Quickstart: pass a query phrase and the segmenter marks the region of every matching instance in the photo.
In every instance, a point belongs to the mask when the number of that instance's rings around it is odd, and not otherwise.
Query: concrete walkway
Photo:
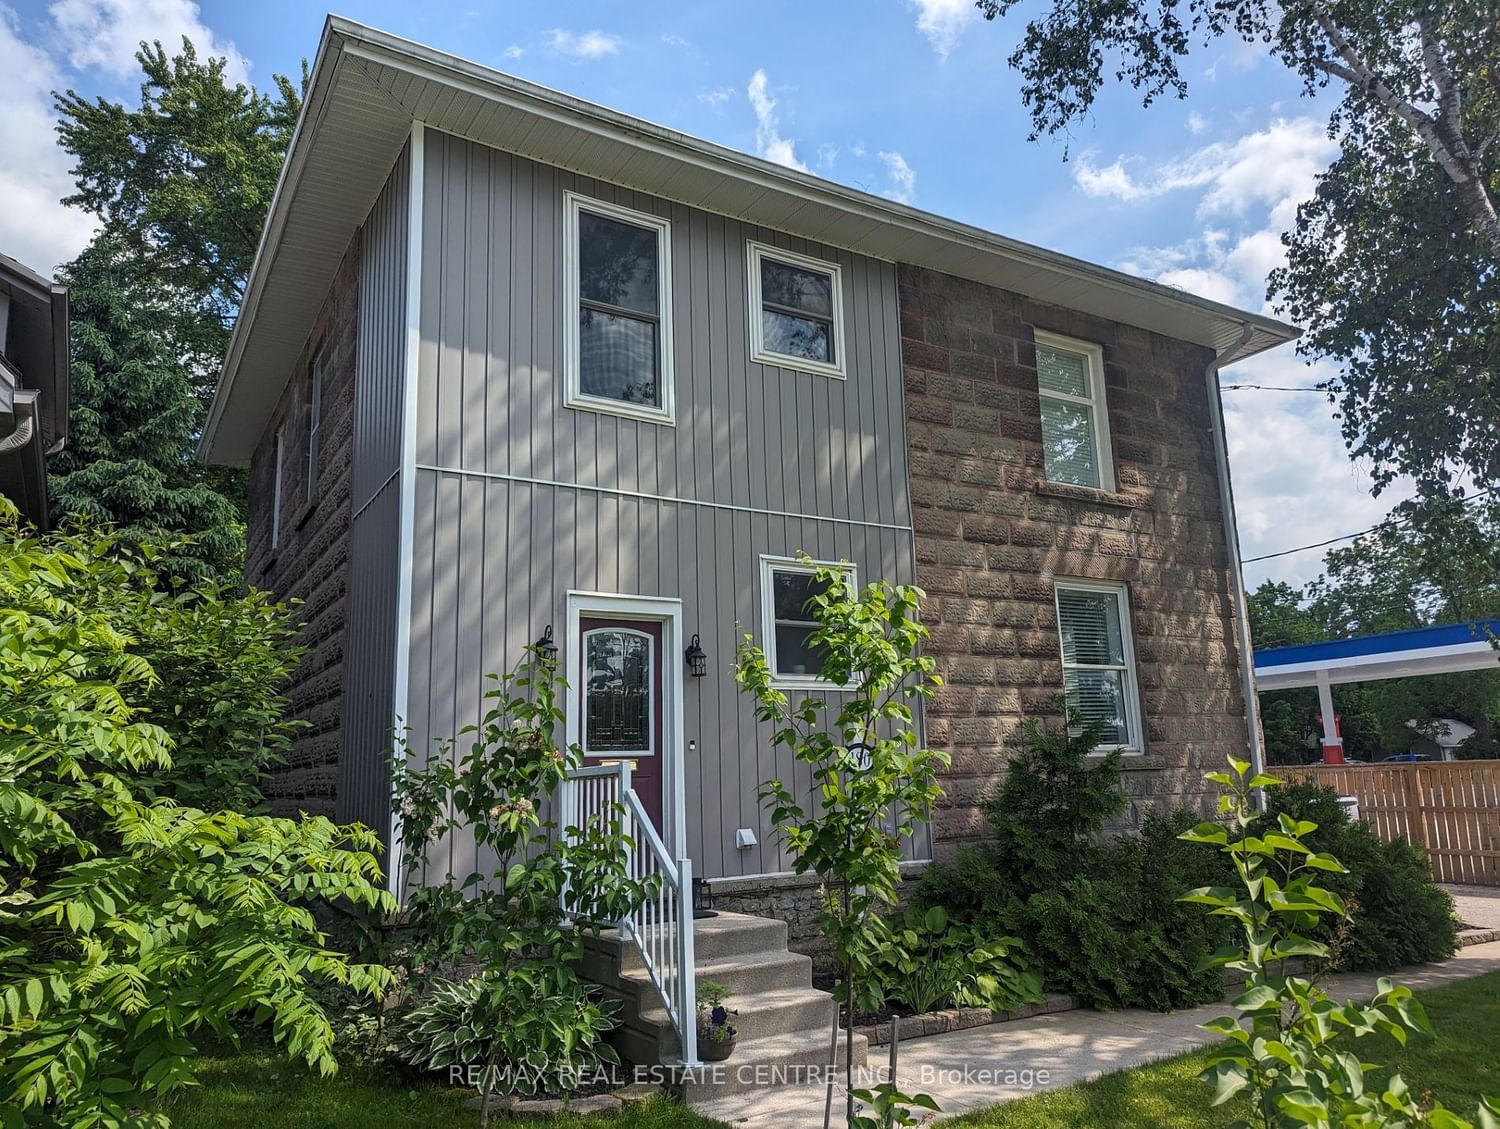
[[[1180,1053],[1215,1041],[1197,1025],[1225,1012],[1224,1005],[1211,1005],[1165,1015],[1136,1009],[1112,1013],[1083,1010],[1047,1015],[910,1041],[901,1045],[897,1075],[902,1090],[930,1093],[949,1117],[1044,1090],[1052,1089]],[[747,1129],[821,1129],[824,1100],[823,1086],[778,1087],[769,1078],[766,1085],[741,1094],[714,1099],[694,1107],[701,1113]],[[1500,941],[1465,948],[1450,961],[1403,970],[1392,978],[1417,990],[1500,969]],[[1364,998],[1374,994],[1376,976],[1348,975],[1330,978],[1325,987],[1336,998]],[[871,1048],[871,1067],[884,1064],[883,1048]],[[872,1085],[880,1079],[867,1077],[855,1085]]]
[[[1500,888],[1473,885],[1445,884],[1440,886],[1453,897],[1458,916],[1465,925],[1480,929],[1500,929]]]

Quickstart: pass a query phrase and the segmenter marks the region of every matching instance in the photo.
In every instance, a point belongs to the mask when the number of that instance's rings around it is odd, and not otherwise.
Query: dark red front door
[[[580,742],[587,765],[622,760],[631,763],[632,785],[659,834],[663,835],[662,708],[662,625],[658,622],[584,617],[580,619],[580,686],[576,689],[582,722]]]

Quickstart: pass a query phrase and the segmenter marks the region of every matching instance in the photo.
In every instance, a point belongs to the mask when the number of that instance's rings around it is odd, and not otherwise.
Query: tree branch
[[[1313,59],[1312,63],[1317,69],[1340,78],[1363,92],[1404,121],[1417,135],[1434,159],[1457,188],[1460,201],[1466,215],[1500,259],[1500,215],[1462,137],[1460,121],[1451,122],[1451,129],[1457,141],[1444,135],[1451,131],[1406,99],[1397,94],[1360,56],[1335,22],[1320,6],[1314,5],[1314,17],[1343,64],[1330,59]],[[1439,63],[1441,74],[1433,73],[1433,80],[1439,89],[1439,113],[1443,112],[1444,99],[1457,99],[1456,83],[1446,65]],[[1429,49],[1437,54],[1437,44],[1431,40],[1424,24],[1422,30],[1424,59]],[[1445,94],[1445,86],[1452,88]]]

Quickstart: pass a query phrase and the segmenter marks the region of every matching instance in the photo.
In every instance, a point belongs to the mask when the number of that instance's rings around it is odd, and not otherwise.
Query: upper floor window
[[[857,584],[854,566],[842,563],[788,559],[766,556],[761,559],[762,639],[773,678],[780,684],[822,685],[823,655],[811,637],[821,627],[808,603],[826,589],[820,588],[817,574],[820,569],[837,568],[845,572],[851,589]]]
[[[273,551],[280,547],[281,539],[281,527],[285,428],[283,424],[277,428],[274,434],[271,509],[271,547]]]
[[[673,422],[673,404],[670,303],[670,229],[668,220],[567,192],[565,238],[565,401],[568,406],[616,413],[660,422]]]
[[[1140,717],[1136,686],[1135,659],[1130,635],[1127,591],[1124,584],[1073,580],[1056,582],[1055,595],[1061,644],[1065,696],[1068,708],[1082,723],[1098,723],[1102,728],[1098,751],[1120,748],[1137,752],[1141,747]],[[1071,730],[1075,735],[1081,730],[1075,726]]]
[[[836,377],[845,377],[841,273],[839,265],[750,241],[748,245],[749,268],[751,360]]]
[[[323,397],[327,352],[325,347],[317,352],[309,369],[308,415],[306,497],[311,500],[317,497],[319,470],[319,449],[323,416]]]
[[[1103,374],[1103,353],[1098,346],[1039,331],[1035,335],[1045,474],[1051,482],[1113,491],[1114,487]]]

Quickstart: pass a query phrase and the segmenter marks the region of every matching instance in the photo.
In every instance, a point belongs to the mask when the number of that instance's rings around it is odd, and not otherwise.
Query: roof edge
[[[484,96],[542,116],[566,118],[578,126],[629,139],[633,144],[777,191],[792,191],[858,216],[1122,294],[1246,328],[1239,343],[1219,355],[1224,366],[1299,337],[1300,329],[1272,317],[1243,310],[1179,289],[1015,239],[823,179],[604,107],[337,15],[327,16],[304,102],[270,206],[213,399],[197,445],[197,458],[210,462],[248,339],[279,249],[297,187],[345,55],[376,58],[384,64],[413,73],[425,71],[438,80],[479,89]]]

